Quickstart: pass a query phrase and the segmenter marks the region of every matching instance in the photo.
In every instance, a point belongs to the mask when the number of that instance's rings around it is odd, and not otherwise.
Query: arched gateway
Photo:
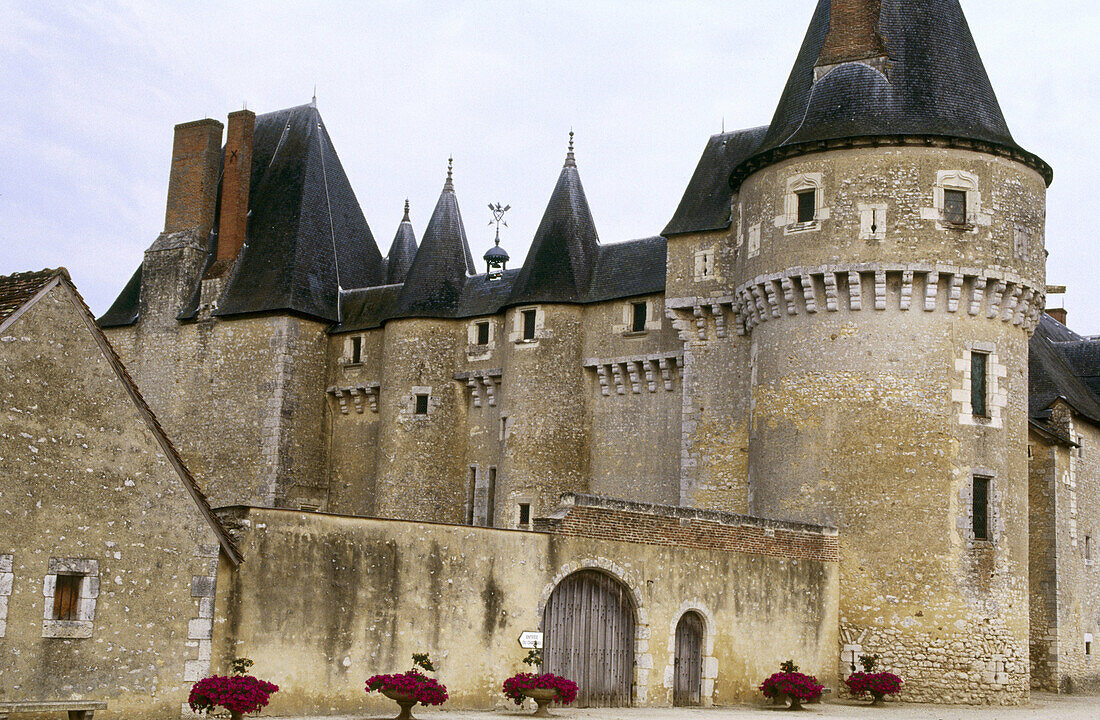
[[[704,631],[704,621],[697,612],[687,611],[680,619],[675,632],[674,681],[674,706],[697,706],[702,704],[702,666]]]
[[[580,707],[618,707],[631,705],[634,672],[635,608],[628,590],[610,575],[594,570],[584,570],[566,576],[552,592],[543,614],[544,650],[544,671],[564,676],[577,682],[579,688],[577,702]]]

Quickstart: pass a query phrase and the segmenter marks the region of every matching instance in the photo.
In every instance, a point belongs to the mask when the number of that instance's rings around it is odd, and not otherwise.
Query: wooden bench
[[[106,710],[107,702],[93,701],[71,700],[73,701],[0,702],[0,720],[7,720],[10,714],[21,713],[37,713],[68,712],[69,720],[93,720],[95,710]]]

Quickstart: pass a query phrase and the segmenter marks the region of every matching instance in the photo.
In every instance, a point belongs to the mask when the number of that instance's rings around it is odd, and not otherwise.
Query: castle
[[[693,703],[748,698],[764,667],[746,655],[762,640],[715,628],[767,633],[780,653],[808,653],[806,665],[832,684],[868,652],[906,679],[906,698],[938,702],[1019,703],[1034,689],[1065,690],[1100,683],[1091,650],[1100,596],[1091,573],[1100,502],[1092,448],[1100,449],[1100,346],[1045,314],[1045,195],[1053,170],[1013,141],[957,0],[821,0],[770,126],[712,136],[679,205],[659,236],[601,244],[583,189],[572,143],[526,258],[517,269],[499,246],[487,249],[483,273],[466,237],[451,169],[418,245],[408,208],[386,256],[379,251],[315,104],[269,113],[233,112],[224,125],[209,119],[176,126],[165,228],[99,325],[243,553],[245,563],[218,573],[214,660],[243,645],[338,662],[335,639],[310,654],[261,617],[269,607],[298,619],[325,616],[298,596],[264,597],[266,583],[343,582],[344,574],[316,575],[321,560],[366,582],[393,582],[396,607],[414,602],[398,578],[398,549],[429,564],[434,602],[462,602],[447,563],[467,564],[483,580],[484,644],[506,625],[499,597],[525,598],[532,623],[550,624],[573,584],[612,601],[622,663],[592,704],[664,703],[680,698],[680,632],[685,611],[698,614]],[[356,617],[330,636],[379,632],[361,593],[322,603]],[[547,581],[531,591],[514,563],[534,556]],[[435,615],[433,640],[460,637],[461,617]],[[545,627],[550,667],[570,667],[569,650]],[[344,687],[347,679],[313,675],[312,688]],[[471,679],[465,695],[476,706],[488,692]],[[651,631],[670,622],[667,654]]]

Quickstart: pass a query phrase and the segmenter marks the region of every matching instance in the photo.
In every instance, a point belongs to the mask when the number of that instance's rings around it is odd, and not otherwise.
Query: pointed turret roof
[[[1021,149],[1013,140],[958,0],[820,0],[805,39],[760,152],[741,165],[731,178],[735,186],[745,175],[780,157],[827,147],[830,142],[862,138],[940,137],[1007,155],[1032,165],[1050,181],[1053,172],[1042,160]]]
[[[453,185],[452,170],[449,162],[447,178],[421,242],[405,279],[404,284],[391,317],[452,317],[457,313],[460,296],[468,276],[475,274],[476,270],[466,235]]]
[[[410,218],[408,199],[405,203],[404,216],[400,224],[385,261],[385,284],[396,284],[403,283],[415,258],[418,246]]]
[[[576,165],[571,132],[569,150],[557,183],[543,216],[513,290],[510,302],[578,302],[583,300],[599,251],[599,240]]]

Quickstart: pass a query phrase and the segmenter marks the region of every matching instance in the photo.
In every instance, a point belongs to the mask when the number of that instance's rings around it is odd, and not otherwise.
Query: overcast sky
[[[309,102],[315,84],[321,113],[382,253],[387,253],[408,196],[418,239],[441,189],[448,155],[454,154],[456,188],[475,258],[491,245],[488,202],[512,204],[502,244],[520,264],[558,176],[570,127],[575,128],[578,165],[603,243],[658,234],[671,216],[710,134],[769,123],[817,0],[631,0],[327,2],[0,2],[0,274],[64,265],[97,315],[107,309],[162,228],[174,124],[204,117],[221,119],[245,104],[257,114]],[[1098,211],[1093,124],[1100,106],[1100,4],[1093,0],[962,0],[1007,121],[1017,141],[1055,167],[1047,223],[1048,284],[1067,284],[1071,328],[1100,335],[1100,256],[1093,235]]]

